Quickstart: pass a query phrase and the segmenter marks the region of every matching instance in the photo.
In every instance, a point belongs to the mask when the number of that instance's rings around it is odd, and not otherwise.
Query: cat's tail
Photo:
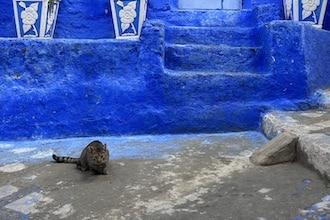
[[[66,157],[62,157],[56,156],[54,153],[52,156],[55,161],[59,163],[77,163],[79,159],[79,158]]]

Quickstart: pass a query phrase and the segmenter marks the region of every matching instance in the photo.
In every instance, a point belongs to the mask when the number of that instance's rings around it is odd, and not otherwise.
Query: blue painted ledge
[[[254,150],[265,144],[267,140],[261,132],[243,132],[220,134],[202,134],[158,135],[121,136],[119,137],[113,136],[92,137],[78,138],[32,140],[24,141],[0,141],[0,151],[2,156],[0,160],[0,166],[8,164],[16,165],[23,164],[27,165],[39,163],[42,161],[48,161],[52,160],[52,154],[63,155],[68,155],[74,157],[79,157],[83,148],[89,143],[94,140],[100,140],[108,146],[110,153],[110,160],[127,159],[166,159],[171,155],[179,152],[191,147],[201,148],[206,147],[210,150],[214,149],[217,153],[221,153],[228,156],[250,156]],[[228,146],[234,145],[233,148]]]

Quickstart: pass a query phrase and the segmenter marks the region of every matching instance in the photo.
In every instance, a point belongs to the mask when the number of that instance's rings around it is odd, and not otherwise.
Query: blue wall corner
[[[310,92],[312,93],[319,89],[324,89],[329,88],[330,84],[329,70],[330,68],[329,56],[330,52],[330,36],[329,31],[314,28],[309,25],[304,25],[304,37],[303,35],[304,42],[305,52],[308,83]]]

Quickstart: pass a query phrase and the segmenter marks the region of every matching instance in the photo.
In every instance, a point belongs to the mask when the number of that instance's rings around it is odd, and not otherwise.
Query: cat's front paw
[[[80,166],[82,165],[77,164],[77,169],[78,169],[82,171],[87,171],[88,169],[88,167]]]

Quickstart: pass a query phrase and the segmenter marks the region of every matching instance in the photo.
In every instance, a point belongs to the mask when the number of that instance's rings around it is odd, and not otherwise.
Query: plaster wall
[[[0,138],[5,139],[44,138],[48,137],[55,138],[64,137],[130,133],[134,134],[160,132],[163,127],[158,124],[163,122],[158,118],[164,116],[165,120],[169,120],[168,116],[163,111],[161,95],[158,89],[154,88],[157,75],[153,73],[161,74],[162,67],[161,60],[161,48],[164,32],[164,26],[152,23],[147,26],[141,41],[122,41],[111,39],[61,39],[45,40],[6,38],[1,38],[0,42],[2,53],[0,60],[1,84],[0,88],[1,92],[0,102],[2,107],[1,112]]]
[[[326,69],[317,67],[321,63],[329,63],[328,49],[322,48],[316,39],[329,42],[329,31],[317,30],[303,24],[290,21],[279,21],[281,14],[278,4],[264,5],[236,12],[208,11],[210,12],[184,11],[177,10],[176,0],[159,1],[151,0],[148,13],[149,20],[145,24],[140,40],[121,41],[113,39],[113,31],[107,1],[88,3],[78,0],[63,0],[55,39],[51,40],[17,39],[11,27],[12,17],[1,13],[0,63],[0,103],[2,107],[0,114],[0,139],[58,138],[78,136],[167,133],[207,132],[253,130],[258,129],[260,114],[272,108],[293,110],[307,108],[314,104],[309,101],[309,96],[316,88],[329,86]],[[166,66],[169,39],[166,35],[172,26],[190,26],[215,28],[223,28],[229,31],[225,36],[235,35],[238,29],[253,32],[248,39],[236,39],[235,44],[242,40],[242,45],[235,45],[228,41],[229,46],[223,47],[220,51],[227,53],[229,57],[239,56],[246,57],[242,51],[248,51],[244,68],[240,60],[229,59],[227,65],[228,70],[235,68],[240,71],[226,72],[211,72],[206,63],[197,63],[197,67],[208,71],[185,73],[178,71],[169,71]],[[4,7],[10,10],[8,4],[1,1],[0,10]],[[200,33],[201,38],[210,38],[214,36]],[[209,51],[219,46],[215,44],[208,47]],[[253,59],[252,70],[249,63]],[[321,82],[316,79],[321,78],[326,79]],[[257,53],[257,57],[248,55]],[[258,3],[252,1],[251,5]]]

